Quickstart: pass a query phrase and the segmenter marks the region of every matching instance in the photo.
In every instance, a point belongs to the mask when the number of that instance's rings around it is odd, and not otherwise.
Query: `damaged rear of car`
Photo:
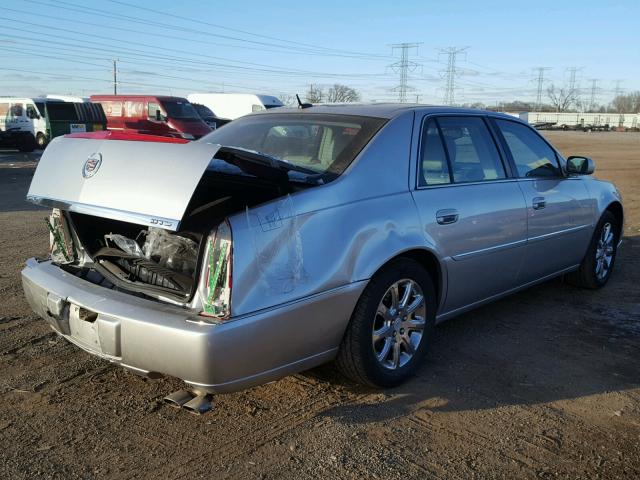
[[[339,115],[286,114],[250,116],[197,142],[169,141],[139,141],[95,139],[88,135],[70,136],[54,140],[41,158],[28,194],[29,201],[53,208],[46,222],[50,238],[50,258],[29,260],[23,272],[23,286],[30,305],[62,336],[84,349],[144,375],[173,375],[204,392],[222,392],[245,388],[330,359],[334,349],[305,351],[305,345],[294,346],[292,353],[278,352],[277,346],[250,348],[265,338],[263,333],[300,317],[299,307],[289,305],[274,318],[273,308],[304,297],[305,291],[295,286],[305,274],[301,259],[301,245],[293,203],[301,194],[330,184],[340,176],[385,123],[385,119]],[[264,296],[265,280],[278,294]],[[346,314],[353,304],[351,297],[343,306]],[[243,352],[236,351],[241,338],[247,349]],[[256,277],[247,275],[253,267]]]

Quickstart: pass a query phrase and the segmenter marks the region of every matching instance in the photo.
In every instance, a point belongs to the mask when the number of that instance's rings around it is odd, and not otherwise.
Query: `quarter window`
[[[421,156],[419,182],[419,186],[446,184],[451,182],[448,162],[436,121],[432,119],[425,124],[422,134]]]
[[[557,162],[557,158],[554,151],[537,133],[527,126],[519,123],[506,120],[496,119],[496,123],[500,129],[510,151],[517,170],[518,176],[522,178],[527,177],[554,177],[561,176],[561,172]]]
[[[451,167],[454,182],[459,183],[501,179],[506,177],[505,170],[492,137],[483,119],[479,117],[453,117],[439,117],[438,121]]]

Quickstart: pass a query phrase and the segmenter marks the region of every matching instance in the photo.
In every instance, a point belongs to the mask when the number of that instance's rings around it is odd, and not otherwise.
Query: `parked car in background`
[[[204,105],[210,109],[216,117],[229,120],[233,120],[245,115],[258,112],[267,109],[281,107],[284,105],[277,97],[268,95],[256,94],[222,93],[192,93],[187,96],[190,102]]]
[[[192,104],[200,116],[210,128],[215,129],[222,126],[231,120],[223,119],[216,117],[210,109],[204,105],[196,103],[192,103]]]
[[[424,358],[434,324],[534,284],[565,274],[577,286],[596,289],[608,283],[623,230],[623,209],[620,195],[613,184],[593,178],[594,162],[587,157],[564,157],[528,124],[500,113],[445,107],[376,104],[323,106],[265,111],[238,119],[195,142],[167,138],[168,143],[92,140],[90,133],[56,139],[40,160],[27,196],[32,202],[54,208],[49,221],[51,258],[29,260],[22,274],[24,290],[31,307],[61,335],[87,351],[144,375],[163,374],[181,378],[201,395],[243,389],[333,360],[348,377],[379,388],[397,385],[413,374]],[[171,400],[188,408],[203,404],[182,393]]]
[[[211,132],[211,128],[205,123],[188,100],[180,97],[140,95],[92,95],[90,98],[91,102],[101,104],[107,117],[109,129],[155,135],[177,137],[191,140],[199,138]]]

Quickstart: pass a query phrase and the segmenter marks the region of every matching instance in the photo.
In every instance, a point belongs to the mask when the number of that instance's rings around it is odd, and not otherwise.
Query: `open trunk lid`
[[[200,179],[220,146],[201,142],[194,142],[181,144],[76,138],[61,138],[52,142],[42,155],[28,191],[27,199],[41,205],[56,207],[75,212],[176,231]]]

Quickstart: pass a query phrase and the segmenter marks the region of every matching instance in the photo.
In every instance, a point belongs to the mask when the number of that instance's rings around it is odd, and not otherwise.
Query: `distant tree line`
[[[498,111],[513,111],[572,112],[613,113],[640,113],[640,90],[616,96],[609,104],[589,104],[579,93],[577,89],[564,86],[558,87],[552,83],[546,90],[546,102],[538,105],[534,102],[516,100],[494,104],[487,104],[480,102],[468,103],[461,105],[465,107]],[[342,84],[335,84],[329,87],[311,84],[305,93],[300,95],[302,101],[313,103],[342,103],[357,102],[361,100],[360,92],[353,88]],[[285,105],[295,105],[297,101],[295,95],[284,94],[279,97]]]
[[[597,104],[591,105],[574,92],[570,91],[565,88],[557,88],[552,84],[547,90],[548,102],[538,105],[534,102],[521,101],[517,100],[488,105],[481,102],[468,103],[461,106],[471,108],[483,109],[497,111],[508,111],[512,112],[525,111],[558,112],[613,113],[640,113],[640,91],[636,91],[616,96],[609,104]]]

